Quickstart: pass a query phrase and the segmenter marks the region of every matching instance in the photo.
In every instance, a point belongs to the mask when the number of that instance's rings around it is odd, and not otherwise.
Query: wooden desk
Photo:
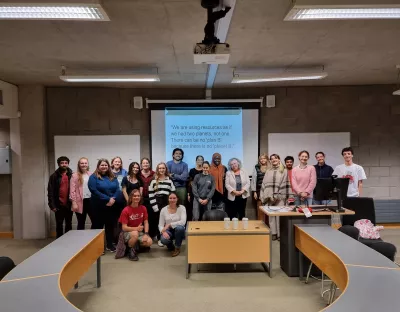
[[[254,221],[248,220],[248,229],[244,230],[240,220],[238,230],[233,230],[231,220],[231,229],[227,230],[224,229],[224,221],[211,221],[189,222],[187,228],[187,255],[186,278],[188,278],[190,273],[191,264],[210,263],[261,263],[266,271],[267,269],[271,278],[272,265],[271,258],[271,238],[269,228],[261,221]]]
[[[397,311],[400,304],[400,299],[398,295],[398,290],[400,286],[400,270],[397,265],[379,253],[348,236],[326,225],[317,226],[309,225],[295,225],[295,235],[296,247],[301,251],[300,256],[300,264],[302,260],[302,253],[306,256],[327,275],[343,292],[335,302],[323,310],[328,312],[355,311],[386,311]]]
[[[93,263],[97,261],[97,287],[101,287],[100,264],[100,258],[104,250],[104,230],[87,230],[83,231],[70,231],[15,267],[0,283],[0,310],[6,312],[18,312],[28,310],[32,312],[48,312],[52,311],[65,312],[80,311],[69,302],[65,297],[74,286],[82,275],[87,272]]]
[[[282,269],[288,276],[293,277],[299,276],[299,265],[298,261],[299,259],[298,252],[296,249],[294,239],[294,225],[299,224],[331,224],[331,218],[333,214],[338,215],[349,215],[356,214],[352,211],[347,209],[341,213],[335,213],[331,211],[312,212],[312,217],[308,218],[305,217],[304,213],[296,212],[268,212],[260,205],[260,209],[266,216],[280,216],[280,265]],[[315,268],[313,276],[318,274]],[[306,260],[304,266],[308,265]],[[310,206],[312,209],[313,205]]]

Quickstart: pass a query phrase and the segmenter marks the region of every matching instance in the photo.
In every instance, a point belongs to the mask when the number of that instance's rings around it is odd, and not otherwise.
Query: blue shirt
[[[186,187],[186,183],[188,179],[189,176],[188,171],[188,165],[184,162],[182,161],[178,163],[176,163],[172,160],[167,162],[167,166],[169,173],[173,173],[174,174],[171,178],[176,188],[177,187]]]
[[[108,202],[112,198],[116,199],[119,195],[120,191],[120,187],[117,179],[110,180],[108,176],[105,176],[100,179],[94,173],[89,178],[88,187],[91,193],[91,197],[92,201],[97,202],[101,202],[104,204]]]

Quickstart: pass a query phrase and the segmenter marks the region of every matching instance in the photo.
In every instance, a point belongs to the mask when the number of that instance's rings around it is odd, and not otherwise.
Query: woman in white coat
[[[226,211],[230,219],[238,217],[241,221],[245,216],[245,211],[247,199],[250,195],[250,182],[249,177],[246,171],[242,168],[242,164],[240,160],[236,158],[231,158],[228,163],[228,170],[226,174],[225,183],[226,188],[228,192],[227,199],[227,204]]]

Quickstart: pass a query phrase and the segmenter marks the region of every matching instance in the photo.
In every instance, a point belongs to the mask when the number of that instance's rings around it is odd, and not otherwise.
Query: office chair
[[[343,202],[343,207],[353,210],[355,213],[355,215],[349,215],[343,216],[343,226],[354,227],[355,222],[361,219],[367,219],[371,221],[376,226],[376,221],[375,208],[373,198],[363,197],[354,197],[352,198],[348,197]],[[368,239],[360,237],[359,241],[365,245],[375,250],[388,258],[392,261],[395,261],[395,256],[397,251],[395,246],[391,243],[385,242],[381,239]]]
[[[226,212],[221,210],[207,210],[209,211],[205,211],[202,218],[202,221],[223,221],[224,219],[224,218],[228,217],[228,216]]]
[[[12,259],[11,259],[8,257],[0,257],[0,280],[1,280],[16,266]]]

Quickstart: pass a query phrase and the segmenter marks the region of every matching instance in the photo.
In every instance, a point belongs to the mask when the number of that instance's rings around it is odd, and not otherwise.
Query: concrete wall
[[[261,126],[260,133],[261,151],[266,151],[268,144],[268,132],[351,132],[351,143],[355,151],[354,161],[364,166],[368,179],[365,184],[364,195],[384,199],[400,199],[400,115],[400,97],[392,96],[393,86],[351,86],[349,87],[318,87],[219,89],[213,90],[213,98],[256,98],[270,94],[276,94],[276,108],[261,110]],[[138,111],[132,108],[131,103],[132,96],[140,96],[152,99],[193,99],[204,98],[203,89],[116,89],[94,88],[47,88],[47,96],[48,130],[47,134],[49,149],[50,170],[54,170],[54,135],[103,134],[141,134],[141,145],[142,156],[149,156],[149,123],[147,110]]]
[[[330,132],[347,131],[351,132],[351,144],[355,151],[355,162],[364,166],[368,179],[365,183],[364,195],[380,199],[400,199],[400,125],[398,121],[400,116],[400,97],[391,96],[394,86],[353,86],[349,87],[316,87],[221,89],[213,90],[213,98],[256,98],[270,94],[276,95],[276,108],[261,110],[260,148],[262,152],[274,152],[266,150],[268,145],[268,132]],[[41,162],[48,156],[49,170],[54,171],[54,135],[140,134],[141,138],[141,156],[150,156],[149,135],[149,117],[148,110],[134,110],[130,101],[136,96],[153,99],[204,99],[204,89],[151,89],[83,88],[66,88],[52,87],[46,89],[45,96],[47,118],[43,119],[43,104],[40,98],[41,90],[26,86],[20,94],[25,98],[23,109],[34,117],[37,123],[43,124],[30,134],[32,122],[30,119],[21,119],[21,128],[26,130],[25,152]],[[38,199],[43,196],[35,209],[47,209],[44,198],[45,190],[45,179],[40,175],[40,183],[31,186],[37,188]],[[46,125],[47,151],[45,140],[40,136]],[[40,165],[33,174],[39,174],[44,168]],[[34,100],[28,102],[28,95]],[[35,97],[29,94],[34,91]],[[5,228],[11,228],[9,223]],[[43,123],[46,119],[47,125]]]
[[[12,231],[12,203],[11,174],[0,174],[0,232],[5,232]],[[8,119],[0,119],[0,148],[6,147],[6,145],[10,145],[10,123]]]
[[[45,90],[43,86],[31,85],[27,86],[19,86],[18,90],[19,100],[19,108],[22,117],[10,120],[10,137],[12,152],[12,159],[13,163],[12,170],[13,214],[13,225],[14,237],[28,239],[38,239],[47,237],[49,209],[46,209],[45,190],[47,185],[48,175],[47,149],[45,131],[46,127],[45,110]]]

